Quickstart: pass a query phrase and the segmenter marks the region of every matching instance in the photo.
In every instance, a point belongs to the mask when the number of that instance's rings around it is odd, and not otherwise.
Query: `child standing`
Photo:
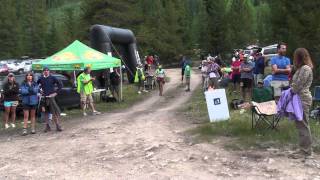
[[[187,88],[186,91],[190,91],[190,86],[191,72],[191,68],[189,64],[188,63],[185,67],[184,75],[185,75],[186,84]]]

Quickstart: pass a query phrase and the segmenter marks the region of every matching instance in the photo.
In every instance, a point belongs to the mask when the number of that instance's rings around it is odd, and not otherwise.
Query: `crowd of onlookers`
[[[280,96],[281,89],[289,85],[289,79],[291,72],[291,67],[290,60],[286,56],[286,45],[282,44],[278,44],[278,56],[271,58],[271,62],[272,74],[266,76],[265,71],[266,66],[267,68],[267,60],[262,54],[260,49],[251,54],[244,55],[243,50],[237,50],[234,54],[231,62],[223,63],[222,62],[219,57],[213,57],[209,55],[208,57],[202,60],[200,67],[202,75],[202,84],[204,90],[219,88],[220,86],[224,87],[229,83],[227,82],[232,82],[233,86],[233,93],[240,94],[242,99],[245,100],[250,101],[252,89],[254,87],[258,87],[260,83],[260,85],[268,86],[272,86],[274,89],[275,96]],[[230,64],[229,68],[226,64]]]
[[[293,55],[293,66],[290,60],[286,55],[287,45],[283,43],[277,45],[278,55],[271,58],[271,74],[266,76],[265,71],[266,61],[259,50],[253,54],[245,56],[241,50],[235,52],[230,68],[223,64],[219,56],[213,57],[210,55],[202,60],[200,65],[202,80],[202,86],[204,91],[210,91],[222,87],[227,87],[230,81],[233,83],[233,93],[242,95],[242,99],[246,101],[251,101],[252,87],[263,88],[267,86],[272,86],[275,101],[281,96],[280,101],[285,91],[292,94],[298,95],[303,113],[303,119],[295,121],[299,134],[300,149],[296,156],[310,157],[312,155],[311,136],[309,125],[309,113],[312,102],[312,97],[309,89],[313,80],[313,64],[309,52],[304,48],[300,48],[296,49]],[[15,74],[9,73],[3,87],[2,98],[4,109],[4,126],[7,130],[10,126],[15,129],[16,109],[19,103],[22,103],[24,115],[24,119],[22,135],[28,135],[28,121],[30,118],[31,124],[31,129],[30,133],[36,133],[35,125],[36,110],[42,112],[45,120],[45,127],[44,132],[51,131],[50,119],[54,120],[57,131],[62,131],[60,123],[60,117],[61,111],[55,100],[55,98],[63,86],[60,81],[55,77],[51,75],[48,67],[44,67],[41,76],[36,82],[33,73],[29,72],[25,75],[25,79],[23,83],[19,85],[15,80]],[[145,68],[142,64],[138,64],[137,69],[134,75],[134,82],[138,84],[138,94],[144,91],[146,76],[150,76],[157,81],[159,88],[159,95],[163,96],[163,88],[165,81],[166,74],[159,62],[159,57],[150,55],[145,58]],[[80,103],[83,111],[83,115],[87,117],[87,110],[89,106],[93,114],[101,114],[95,108],[92,95],[94,90],[93,85],[95,78],[91,76],[91,67],[86,67],[77,77],[77,91],[80,95]],[[187,56],[182,56],[181,64],[182,74],[181,81],[186,83],[186,91],[190,91],[191,69],[191,61]],[[115,69],[111,74],[110,81],[117,81],[111,84],[118,86],[120,79],[120,70]],[[114,87],[114,91],[119,92],[118,88]],[[285,99],[285,101],[292,101],[292,99]],[[20,95],[23,99],[18,99]]]
[[[60,120],[61,110],[57,103],[55,98],[62,89],[62,83],[54,76],[50,72],[49,67],[44,67],[41,77],[36,81],[33,73],[29,72],[25,74],[25,79],[22,84],[16,83],[15,76],[13,73],[9,73],[4,81],[3,90],[1,97],[3,102],[4,110],[4,125],[5,129],[16,127],[16,109],[20,102],[21,103],[24,116],[22,135],[28,135],[28,125],[30,119],[31,127],[30,134],[36,134],[36,111],[41,112],[41,115],[45,122],[45,127],[44,132],[51,131],[50,122],[52,120],[54,121],[57,131],[62,131]],[[86,109],[90,107],[94,115],[101,114],[95,109],[92,95],[94,90],[93,85],[95,78],[91,76],[91,67],[86,67],[77,77],[77,91],[80,96],[80,103],[83,111],[83,115],[87,117]]]
[[[300,158],[298,157],[308,158],[312,157],[312,142],[309,124],[309,113],[312,103],[312,96],[310,90],[312,84],[314,67],[308,50],[304,48],[299,48],[294,51],[292,62],[286,55],[287,47],[286,43],[279,43],[277,46],[277,52],[278,54],[270,59],[271,69],[271,74],[265,74],[265,70],[267,63],[267,59],[263,56],[259,50],[253,54],[245,56],[242,50],[236,51],[232,60],[230,68],[218,63],[217,58],[209,56],[206,59],[202,60],[201,67],[203,89],[208,90],[218,88],[222,85],[228,86],[228,82],[232,81],[233,87],[233,93],[238,94],[240,93],[243,100],[251,103],[252,92],[253,88],[271,88],[273,93],[272,94],[275,101],[278,102],[278,113],[280,111],[286,115],[295,115],[297,109],[302,112],[303,116],[301,119],[295,119],[295,123],[298,131],[300,149],[291,155],[294,157]],[[295,107],[295,111],[286,112],[288,103]],[[299,98],[291,98],[296,95]],[[227,80],[225,85],[223,80]]]

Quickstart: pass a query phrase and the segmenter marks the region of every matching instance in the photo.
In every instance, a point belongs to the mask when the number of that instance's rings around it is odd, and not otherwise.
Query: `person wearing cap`
[[[62,129],[60,125],[60,109],[57,104],[55,100],[55,98],[58,93],[61,89],[62,87],[62,83],[58,81],[58,79],[50,74],[50,71],[48,67],[44,67],[42,76],[38,79],[37,83],[39,86],[41,94],[41,98],[40,105],[41,109],[44,114],[44,117],[46,124],[44,132],[46,132],[51,131],[51,130],[48,117],[51,112],[51,114],[56,126],[56,129],[58,132],[63,130]]]
[[[158,69],[157,69],[155,74],[159,87],[159,96],[162,96],[163,94],[163,87],[165,83],[165,72],[163,68],[162,69],[162,65],[159,65]]]
[[[78,83],[77,90],[77,91],[80,95],[81,106],[83,111],[83,115],[86,116],[87,116],[86,109],[88,103],[90,107],[93,115],[97,115],[102,114],[95,109],[92,95],[93,91],[93,83],[92,83],[95,79],[93,76],[92,78],[90,74],[91,72],[91,68],[92,67],[88,66],[84,69],[84,72],[79,75],[77,79],[77,85]]]
[[[256,57],[254,70],[254,81],[256,86],[258,85],[258,81],[263,79],[265,66],[265,60],[264,56],[262,56],[261,52],[258,52]]]
[[[15,80],[14,74],[13,73],[9,73],[3,87],[3,96],[5,112],[4,113],[4,117],[5,129],[7,129],[10,127],[9,124],[9,118],[11,114],[11,127],[14,128],[15,128],[16,113],[16,108],[18,104],[19,86],[19,85]]]
[[[143,89],[144,83],[145,77],[144,73],[141,62],[136,68],[136,74],[135,72],[134,82],[137,83],[138,83],[138,94],[141,94],[142,89],[144,92],[145,91],[147,90],[143,90],[144,88]]]

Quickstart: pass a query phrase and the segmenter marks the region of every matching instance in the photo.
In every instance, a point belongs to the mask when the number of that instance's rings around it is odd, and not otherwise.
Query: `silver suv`
[[[261,52],[262,54],[265,58],[266,63],[268,64],[270,63],[270,59],[273,57],[278,55],[277,52],[277,44],[273,45],[271,45],[269,46],[263,47]]]

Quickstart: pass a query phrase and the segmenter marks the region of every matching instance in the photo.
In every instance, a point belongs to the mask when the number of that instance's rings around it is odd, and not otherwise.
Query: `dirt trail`
[[[271,151],[263,152],[250,151],[244,152],[240,151],[228,152],[222,148],[223,143],[230,139],[218,138],[211,143],[202,143],[194,144],[184,132],[195,126],[176,113],[177,109],[184,105],[192,94],[182,90],[180,79],[180,69],[171,69],[166,72],[170,77],[170,82],[165,85],[165,97],[158,97],[156,92],[150,98],[124,111],[113,113],[106,113],[100,116],[91,117],[87,120],[82,119],[79,124],[71,125],[65,124],[65,131],[58,133],[53,132],[46,134],[40,133],[36,135],[24,137],[15,136],[11,138],[1,138],[0,148],[2,152],[0,156],[0,179],[313,179],[320,178],[319,170],[314,167],[309,167],[297,160],[292,160]],[[192,76],[192,90],[200,83],[200,74]]]

